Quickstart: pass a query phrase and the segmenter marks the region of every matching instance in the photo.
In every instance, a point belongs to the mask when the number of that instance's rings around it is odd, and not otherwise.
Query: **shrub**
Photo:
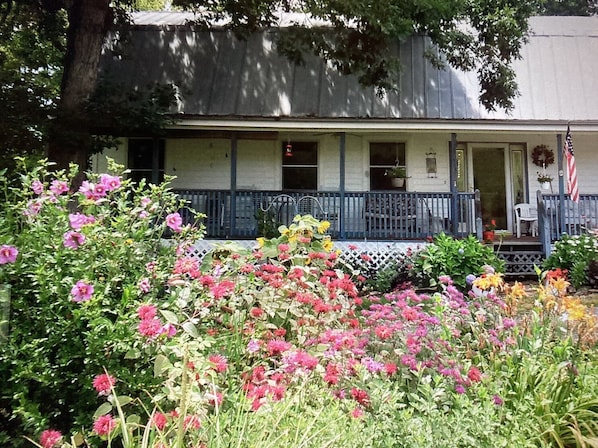
[[[159,297],[163,286],[150,294],[150,285],[163,284],[162,267],[172,265],[180,241],[189,241],[202,235],[200,229],[181,225],[177,211],[183,206],[166,184],[160,186],[141,184],[133,185],[119,175],[117,166],[111,163],[111,174],[89,175],[78,191],[71,191],[70,186],[78,171],[73,165],[69,172],[49,172],[44,163],[28,173],[21,173],[19,184],[9,184],[5,176],[0,176],[0,190],[4,197],[0,217],[0,238],[6,247],[19,251],[13,261],[0,264],[0,283],[10,285],[11,297],[10,331],[0,347],[0,382],[4,385],[0,394],[0,437],[31,432],[48,425],[65,430],[76,424],[88,425],[94,409],[94,396],[89,387],[94,375],[106,368],[119,377],[128,392],[143,390],[158,384],[151,373],[152,360],[137,343],[135,326],[131,326],[130,315],[134,313],[141,298]],[[172,244],[164,245],[160,239],[167,229],[173,230]]]
[[[422,286],[439,287],[438,280],[441,276],[450,276],[455,284],[464,291],[467,287],[467,276],[483,274],[485,266],[492,266],[496,272],[504,272],[504,261],[498,258],[491,247],[482,244],[478,239],[471,235],[464,239],[456,239],[443,233],[435,237],[433,241],[416,254],[414,258],[413,270],[418,282]]]
[[[548,270],[560,268],[568,271],[572,285],[578,287],[595,282],[595,278],[589,279],[594,276],[594,272],[589,270],[592,262],[598,261],[598,237],[593,233],[585,233],[577,236],[563,235],[561,239],[555,243],[553,250],[547,259],[543,262],[543,268]]]

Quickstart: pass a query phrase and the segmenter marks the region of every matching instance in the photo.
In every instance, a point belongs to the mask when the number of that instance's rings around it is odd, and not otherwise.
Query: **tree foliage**
[[[480,101],[489,111],[500,107],[509,111],[518,92],[511,63],[518,58],[528,31],[527,19],[540,7],[540,0],[525,2],[505,0],[498,3],[490,0],[410,0],[406,1],[324,0],[173,0],[173,7],[198,12],[198,22],[208,27],[224,23],[242,39],[262,29],[280,27],[281,12],[291,13],[292,23],[279,34],[278,50],[295,63],[302,63],[306,54],[312,53],[327,60],[343,74],[354,74],[363,85],[376,87],[380,94],[394,88],[401,62],[394,51],[397,41],[416,33],[428,35],[432,44],[428,54],[433,63],[476,72],[480,83]],[[93,148],[89,139],[101,104],[90,103],[97,95],[99,57],[109,32],[115,26],[128,20],[128,13],[138,7],[154,9],[160,7],[160,1],[122,0],[118,1],[100,0],[10,0],[0,4],[0,23],[3,37],[21,36],[16,43],[0,47],[0,68],[3,79],[3,97],[20,98],[19,89],[26,91],[31,102],[8,101],[7,131],[0,130],[1,145],[30,147],[26,136],[36,135],[39,148],[46,138],[49,145],[49,158],[65,168],[72,161],[84,165]],[[141,111],[151,110],[162,116],[167,110],[156,106],[169,104],[162,101],[156,102],[153,93],[133,92],[133,97],[149,99],[132,117],[142,117]],[[18,85],[20,74],[19,66],[32,75],[23,86]],[[16,129],[28,130],[18,138],[9,139],[6,135]],[[33,46],[37,51],[26,54],[19,50]],[[57,79],[61,76],[59,95]],[[152,126],[161,120],[151,119]],[[115,98],[122,94],[115,91]]]

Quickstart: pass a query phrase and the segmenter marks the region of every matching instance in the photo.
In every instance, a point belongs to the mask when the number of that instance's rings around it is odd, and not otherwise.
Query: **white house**
[[[175,84],[180,96],[174,113],[178,121],[162,135],[124,139],[122,148],[108,154],[133,170],[134,175],[159,177],[164,174],[176,175],[174,186],[195,208],[208,214],[208,238],[250,238],[258,235],[260,211],[275,211],[280,219],[310,202],[306,210],[331,220],[333,233],[339,240],[418,240],[442,230],[458,235],[481,233],[481,226],[495,219],[498,229],[515,232],[514,206],[520,202],[540,207],[540,239],[548,244],[564,232],[579,232],[598,222],[598,17],[532,17],[532,34],[515,66],[520,93],[511,112],[485,110],[478,101],[479,88],[475,73],[436,69],[423,57],[427,39],[420,35],[396,45],[403,65],[396,91],[379,98],[373,89],[361,88],[354,77],[343,77],[319,59],[310,58],[305,66],[295,66],[277,54],[269,30],[241,41],[225,30],[200,30],[185,24],[185,13],[139,13],[129,33],[125,51],[116,56],[106,48],[101,74],[123,83],[126,88],[140,88],[155,82]],[[573,139],[581,201],[573,205],[567,193],[567,173],[561,150],[568,125]],[[395,188],[385,171],[396,166],[405,166],[408,178],[404,186]],[[547,190],[542,190],[536,176],[540,170],[554,177]],[[104,158],[99,154],[93,164],[102,171]],[[553,157],[554,163],[542,165],[542,161]]]

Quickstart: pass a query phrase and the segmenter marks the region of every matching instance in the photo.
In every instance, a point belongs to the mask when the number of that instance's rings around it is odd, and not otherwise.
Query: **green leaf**
[[[195,338],[199,337],[199,334],[195,325],[191,322],[185,322],[182,326],[183,330],[187,333]]]
[[[133,399],[131,397],[127,396],[115,396],[117,397],[113,397],[112,401],[114,402],[114,405],[122,407],[129,403],[133,401]]]
[[[105,402],[97,408],[93,416],[94,420],[98,418],[100,416],[105,415],[112,411],[112,404],[108,402]]]
[[[159,377],[161,374],[166,368],[169,362],[165,355],[158,354],[156,357],[154,364],[154,377]]]
[[[169,322],[174,324],[178,324],[179,321],[177,315],[174,313],[168,310],[160,310],[161,313],[165,319]]]
[[[136,348],[133,348],[126,352],[124,359],[137,359],[139,358],[141,354],[140,350]]]

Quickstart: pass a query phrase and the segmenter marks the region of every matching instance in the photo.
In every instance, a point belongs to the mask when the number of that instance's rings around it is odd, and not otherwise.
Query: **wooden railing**
[[[592,194],[588,194],[580,195],[580,199],[578,203],[573,202],[568,195],[550,194],[542,194],[539,190],[537,194],[539,228],[540,234],[546,253],[550,253],[550,247],[553,242],[560,239],[563,234],[574,235],[578,235],[589,230],[598,228],[598,195]]]
[[[254,238],[264,234],[266,223],[290,224],[295,214],[310,214],[317,218],[331,222],[330,234],[336,239],[408,240],[422,239],[442,231],[460,237],[481,232],[478,216],[479,204],[474,193],[417,193],[388,191],[376,192],[343,192],[250,191],[200,190],[174,190],[181,198],[185,199],[189,207],[208,216],[203,221],[206,227],[206,238],[224,238],[235,239]],[[192,220],[192,214],[183,212],[186,222]]]

